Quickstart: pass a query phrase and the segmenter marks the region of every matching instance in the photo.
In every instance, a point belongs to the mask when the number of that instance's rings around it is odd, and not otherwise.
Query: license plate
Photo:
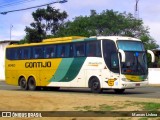
[[[134,85],[136,86],[140,86],[139,82],[138,84]]]

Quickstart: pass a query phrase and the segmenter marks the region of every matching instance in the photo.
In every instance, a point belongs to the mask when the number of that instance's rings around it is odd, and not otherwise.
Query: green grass
[[[75,110],[84,111],[92,111],[96,108],[92,106],[84,106],[82,107],[74,107]]]
[[[146,102],[136,102],[126,101],[126,103],[121,106],[111,105],[113,106],[105,104],[101,104],[98,106],[86,106],[78,107],[74,107],[75,110],[82,111],[112,111],[118,109],[116,110],[123,108],[125,108],[131,106],[138,106],[140,111],[142,110],[143,111],[159,111],[160,109],[160,103]],[[144,119],[145,120],[147,119],[143,118],[142,120]]]
[[[120,119],[116,119],[119,120],[131,120],[131,118],[118,118]]]
[[[84,111],[110,111],[115,109],[115,106],[111,106],[104,104],[99,105],[98,107],[92,106],[86,106],[78,107],[74,107],[75,110]]]
[[[99,106],[99,110],[102,111],[110,111],[115,109],[114,106],[111,106],[104,104],[100,105]]]
[[[137,119],[139,120],[148,120],[148,118],[144,117],[142,118]]]
[[[144,102],[133,102],[138,105],[142,105],[142,109],[145,111],[156,111],[160,110],[160,103]]]

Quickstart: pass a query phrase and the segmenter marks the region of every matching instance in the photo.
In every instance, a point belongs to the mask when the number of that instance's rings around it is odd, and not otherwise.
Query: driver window
[[[111,56],[111,68],[114,69],[118,69],[119,67],[118,58],[118,54],[117,53],[113,53]]]

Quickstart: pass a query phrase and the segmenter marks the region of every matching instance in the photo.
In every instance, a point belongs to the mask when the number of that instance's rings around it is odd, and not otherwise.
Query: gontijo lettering
[[[51,61],[46,61],[48,62],[26,62],[25,65],[26,68],[36,68],[47,67],[51,67]]]

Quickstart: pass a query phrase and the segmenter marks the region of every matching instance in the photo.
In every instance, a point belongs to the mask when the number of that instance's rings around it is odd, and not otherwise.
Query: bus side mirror
[[[125,57],[126,59],[125,55],[125,52],[121,49],[118,50],[118,51],[121,55],[121,62],[125,62]]]
[[[154,53],[150,50],[147,50],[147,54],[148,52],[151,56],[151,62],[154,63],[155,61],[155,57]]]

